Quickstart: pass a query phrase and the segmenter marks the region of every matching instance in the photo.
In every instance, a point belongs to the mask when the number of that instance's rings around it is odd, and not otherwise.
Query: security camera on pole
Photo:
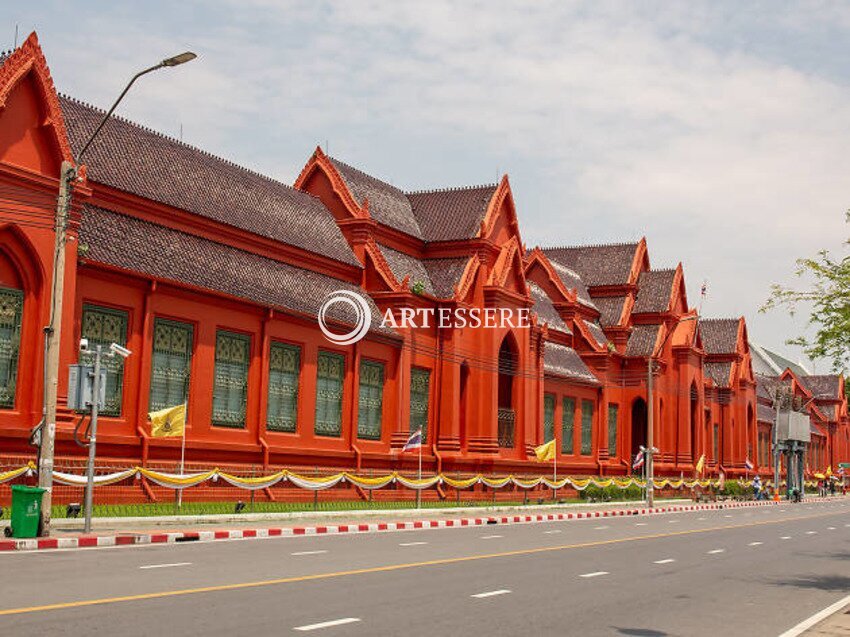
[[[60,341],[63,307],[65,275],[65,246],[67,239],[66,233],[74,185],[78,179],[77,166],[82,165],[85,153],[125,95],[137,79],[146,74],[164,67],[173,67],[190,61],[197,57],[193,52],[183,52],[135,74],[85,143],[74,162],[63,161],[60,169],[59,188],[54,225],[55,237],[49,322],[45,329],[45,376],[44,419],[33,434],[39,438],[38,484],[43,490],[41,535],[48,536],[50,529],[58,389],[60,358]]]

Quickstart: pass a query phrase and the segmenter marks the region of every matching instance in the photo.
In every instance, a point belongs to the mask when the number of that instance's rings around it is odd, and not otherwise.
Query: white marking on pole
[[[759,546],[763,544],[764,543],[759,541],[749,542],[748,546]]]
[[[500,535],[489,535],[485,536],[481,536],[480,540],[481,539],[494,539],[501,538],[504,536]]]
[[[313,624],[294,627],[293,630],[303,632],[342,625],[359,622],[362,621],[358,618],[342,618],[342,619],[327,621]]]
[[[715,549],[707,552],[709,553],[707,554],[717,554],[725,552],[725,549]]]
[[[850,602],[850,594],[831,605],[816,613],[802,622],[780,635],[779,637],[797,637],[826,618],[837,612]]]
[[[291,553],[292,556],[300,556],[311,555],[324,554],[329,552],[326,550],[312,550],[310,551],[300,551]]]
[[[159,564],[140,566],[139,569],[150,569],[165,568],[174,567],[187,566],[193,564],[190,562],[180,562],[178,563],[171,563]]]
[[[666,564],[675,562],[675,559],[671,558],[668,558],[664,559],[658,560],[653,563],[657,564]]]
[[[585,578],[590,578],[607,575],[609,574],[609,572],[603,571],[597,571],[599,572],[594,572],[582,574],[581,573],[580,577]]]
[[[498,590],[490,591],[469,595],[473,598],[479,599],[507,594],[511,594],[511,591],[507,589],[502,589]]]
[[[416,542],[412,542],[400,543],[399,546],[406,547],[424,545],[428,544],[428,542],[422,541],[414,541]]]

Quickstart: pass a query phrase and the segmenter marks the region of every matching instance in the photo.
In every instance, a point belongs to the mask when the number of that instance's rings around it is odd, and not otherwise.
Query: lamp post
[[[42,520],[41,535],[49,536],[51,517],[52,491],[60,351],[60,343],[65,276],[65,249],[67,224],[74,184],[78,178],[77,165],[81,164],[86,152],[107,121],[136,80],[146,74],[165,67],[173,67],[193,60],[197,54],[184,52],[141,71],[134,75],[83,146],[75,161],[62,161],[59,178],[59,192],[55,214],[54,226],[55,236],[49,324],[45,328],[46,341],[45,354],[45,395],[44,418],[40,435],[39,450],[38,485],[45,490],[42,502]]]
[[[654,507],[654,455],[657,450],[654,446],[654,408],[653,385],[655,360],[651,352],[647,360],[647,419],[646,472],[646,501],[649,508]],[[675,331],[671,330],[664,339],[657,350],[661,351],[670,337]],[[678,323],[685,322],[699,318],[695,315],[680,319]]]

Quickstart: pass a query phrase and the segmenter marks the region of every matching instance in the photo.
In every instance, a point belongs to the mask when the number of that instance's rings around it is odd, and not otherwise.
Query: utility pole
[[[54,226],[55,235],[54,256],[50,311],[50,321],[45,331],[47,340],[45,367],[46,388],[45,393],[45,415],[43,429],[40,436],[40,448],[38,474],[38,485],[45,490],[42,500],[42,536],[48,536],[50,531],[54,456],[60,352],[59,348],[63,310],[66,250],[66,233],[74,182],[76,178],[76,170],[71,162],[63,161],[60,170],[60,180]]]
[[[91,432],[89,442],[89,454],[87,468],[87,480],[85,492],[85,509],[84,532],[88,534],[91,530],[91,523],[93,507],[94,473],[96,454],[96,444],[99,406],[101,387],[101,368],[102,346],[97,344],[95,353],[94,372],[92,383],[91,422]]]
[[[48,536],[50,531],[58,388],[61,325],[63,310],[66,232],[74,183],[77,177],[77,170],[71,161],[63,161],[60,170],[60,180],[55,219],[55,241],[52,277],[50,322],[46,329],[45,375],[46,380],[43,430],[40,435],[39,451],[38,485],[45,490],[42,500],[42,513],[41,536]],[[135,74],[89,136],[76,158],[77,165],[82,165],[83,156],[135,81],[144,75],[162,68],[178,66],[197,58],[196,54],[188,50]]]
[[[779,502],[780,498],[779,494],[780,476],[780,453],[778,436],[779,416],[781,405],[780,399],[781,391],[778,386],[775,392],[775,417],[773,431],[774,476],[774,500]]]
[[[649,356],[647,362],[648,367],[647,384],[647,435],[646,456],[645,460],[646,464],[646,496],[647,506],[651,509],[654,505],[654,415],[653,382],[654,362],[652,356]]]

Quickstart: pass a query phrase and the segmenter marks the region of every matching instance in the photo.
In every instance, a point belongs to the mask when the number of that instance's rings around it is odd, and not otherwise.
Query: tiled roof
[[[832,421],[836,421],[838,418],[838,405],[832,404],[830,405],[818,405],[818,409],[825,415],[828,420]]]
[[[454,287],[459,283],[468,262],[470,258],[464,257],[459,258],[449,258],[429,259],[422,262],[429,276],[436,296],[442,298],[451,298],[454,294]]]
[[[600,322],[602,326],[606,327],[619,325],[620,319],[623,311],[623,307],[627,298],[626,296],[619,296],[617,297],[596,297],[593,302],[600,312]]]
[[[269,307],[284,309],[315,316],[328,293],[341,289],[352,291],[365,297],[372,311],[373,330],[391,334],[391,330],[380,328],[380,311],[359,286],[337,279],[152,223],[91,206],[84,206],[80,234],[80,245],[87,246],[85,259],[162,279],[222,293]],[[354,314],[344,303],[332,304],[328,313],[331,317],[348,324],[354,324]]]
[[[567,334],[571,334],[570,330],[564,322],[555,308],[551,300],[544,290],[535,283],[528,281],[527,283],[530,294],[533,301],[532,312],[537,314],[539,324],[547,323],[549,328],[563,332]]]
[[[712,379],[717,386],[722,387],[729,387],[732,367],[732,362],[705,362],[703,368],[704,375]]]
[[[600,326],[593,322],[588,321],[584,321],[584,323],[589,332],[597,342],[601,346],[606,346],[608,342],[608,339],[603,330]]]
[[[545,373],[586,383],[596,385],[600,384],[598,380],[584,363],[579,355],[571,348],[547,341],[544,345],[544,369]]]
[[[759,374],[755,374],[756,386],[756,391],[757,397],[767,399],[773,402],[775,395],[775,390],[781,383],[778,376],[768,376]]]
[[[410,276],[410,283],[411,287],[417,282],[422,283],[425,294],[434,295],[434,289],[427,271],[422,261],[405,253],[395,250],[386,246],[381,245],[380,249],[390,268],[394,276],[401,282],[406,276]]]
[[[587,306],[598,309],[595,303],[590,296],[586,286],[576,271],[556,261],[550,261],[554,270],[555,270],[565,287],[576,290],[578,301]]]
[[[838,375],[811,375],[809,376],[798,376],[801,383],[817,398],[830,398],[838,400],[842,397],[839,395],[840,385],[840,379]]]
[[[664,312],[669,308],[671,300],[673,283],[677,270],[670,269],[668,270],[647,271],[641,273],[638,280],[638,291],[632,313],[655,312]]]
[[[635,254],[639,244],[635,243],[618,244],[587,246],[543,248],[543,252],[552,260],[556,261],[576,271],[587,286],[591,287],[609,285],[622,285],[627,284]]]
[[[700,320],[699,326],[705,351],[709,354],[734,354],[737,350],[737,342],[739,323],[740,319],[734,318],[732,319],[704,319]]]
[[[175,207],[206,218],[352,265],[359,264],[331,214],[318,199],[274,180],[122,119],[111,117],[84,157],[89,179],[132,194]],[[102,111],[67,97],[60,97],[72,149],[77,153],[102,117]]]
[[[345,182],[352,195],[359,204],[365,199],[368,199],[370,215],[378,222],[418,238],[423,238],[422,234],[413,214],[410,202],[401,190],[389,184],[367,174],[337,159],[329,158]]]
[[[625,352],[626,356],[649,356],[653,353],[657,339],[660,325],[636,325],[629,337]]]
[[[464,188],[406,193],[423,238],[427,242],[471,239],[477,235],[497,185],[493,184]]]
[[[775,424],[775,410],[769,406],[762,404],[757,404],[757,421],[766,423]]]

